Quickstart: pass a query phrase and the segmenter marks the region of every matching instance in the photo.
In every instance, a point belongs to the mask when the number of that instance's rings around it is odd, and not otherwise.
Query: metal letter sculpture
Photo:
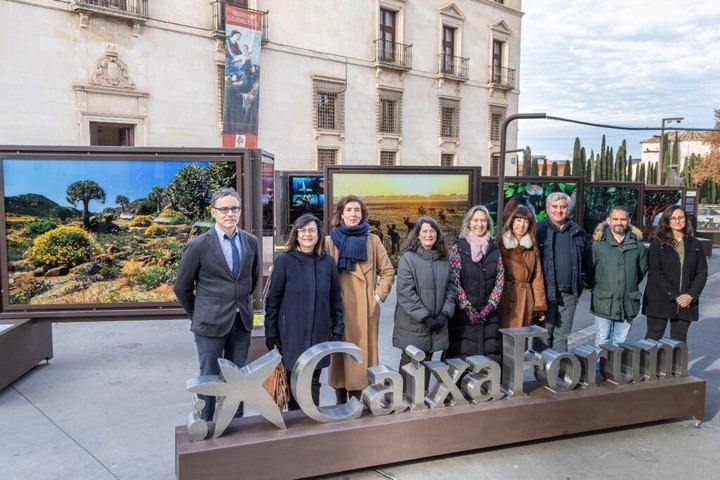
[[[285,428],[282,413],[273,399],[262,385],[282,359],[278,350],[272,350],[243,368],[238,367],[227,359],[217,359],[221,372],[221,376],[201,376],[188,380],[186,386],[190,393],[220,397],[217,401],[213,421],[214,425],[213,438],[217,438],[221,436],[234,417],[240,403],[243,402],[254,409],[264,417],[279,428]],[[205,438],[208,430],[199,425],[196,417],[194,422],[190,424],[188,429],[191,434],[191,440],[200,440]],[[202,408],[197,401],[194,409]],[[203,432],[205,436],[198,438]]]
[[[384,415],[427,407],[434,408],[501,399],[504,394],[509,397],[523,392],[525,368],[534,367],[536,378],[547,388],[555,392],[569,391],[580,385],[584,388],[597,388],[598,382],[597,369],[608,380],[617,384],[660,380],[688,375],[687,344],[664,338],[659,341],[645,340],[613,346],[607,343],[599,348],[584,345],[563,353],[546,348],[541,354],[532,350],[526,351],[525,344],[535,338],[546,341],[548,331],[536,326],[501,330],[503,337],[502,377],[500,365],[481,355],[443,361],[425,361],[425,352],[413,346],[406,347],[405,352],[412,360],[398,372],[384,365],[373,366],[368,369],[369,386],[362,391],[362,401],[352,397],[346,404],[320,407],[314,404],[311,393],[312,374],[321,360],[332,353],[346,353],[359,362],[362,358],[362,350],[349,342],[326,342],[311,347],[298,358],[291,375],[291,386],[295,399],[304,413],[318,422],[331,422],[361,417],[365,405],[372,415]],[[233,418],[239,404],[243,401],[279,428],[285,428],[282,413],[262,385],[282,359],[278,350],[273,350],[241,369],[226,359],[218,359],[221,376],[201,376],[188,380],[187,388],[193,395],[193,411],[187,418],[189,439],[193,441],[220,437]],[[219,396],[213,422],[208,422],[199,415],[206,403],[197,395]],[[425,396],[425,376],[428,368],[438,381]]]
[[[313,346],[298,357],[291,376],[291,386],[293,394],[298,404],[304,413],[312,419],[324,423],[358,418],[362,415],[363,405],[357,398],[351,398],[346,404],[320,407],[316,406],[312,399],[310,387],[313,373],[318,363],[325,357],[333,353],[347,353],[358,362],[362,362],[362,350],[354,344],[347,342],[325,342]]]

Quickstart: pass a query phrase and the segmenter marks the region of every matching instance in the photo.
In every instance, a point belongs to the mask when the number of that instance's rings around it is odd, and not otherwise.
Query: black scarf
[[[362,262],[367,260],[367,245],[369,229],[369,225],[366,221],[355,226],[349,227],[342,223],[334,228],[329,235],[338,250],[339,256],[337,263],[338,271],[346,270],[352,272],[355,268],[355,262]]]

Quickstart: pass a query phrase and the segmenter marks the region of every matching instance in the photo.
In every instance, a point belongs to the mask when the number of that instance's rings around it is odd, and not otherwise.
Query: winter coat
[[[560,233],[554,227],[549,225],[551,220],[547,219],[538,223],[537,228],[537,237],[539,250],[541,255],[547,300],[551,303],[557,303],[557,289],[558,287],[555,276],[555,263],[553,251],[554,236]],[[585,245],[585,233],[583,229],[569,218],[563,227],[563,231],[570,230],[572,250],[566,253],[570,256],[572,268],[572,289],[575,296],[579,297],[582,292],[582,270]]]
[[[499,250],[495,242],[491,241],[485,256],[478,262],[472,262],[470,244],[463,238],[459,238],[453,247],[452,258],[460,258],[460,266],[454,266],[451,262],[451,269],[459,267],[460,283],[467,295],[467,299],[476,310],[481,311],[499,303],[502,292],[502,285],[504,274]],[[472,355],[484,355],[493,360],[499,362],[501,349],[499,338],[499,316],[496,308],[489,308],[490,312],[481,323],[473,324],[462,305],[457,304],[454,315],[449,322],[449,346],[447,354],[450,358],[458,357],[463,358]]]
[[[593,234],[593,240],[586,267],[586,277],[591,283],[592,288],[591,307],[591,312],[600,317],[613,320],[621,320],[633,319],[640,311],[640,302],[642,297],[639,286],[648,269],[647,249],[642,242],[642,232],[630,224],[622,243],[618,243],[607,224],[603,222],[597,226]]]
[[[455,308],[454,298],[455,294],[454,286],[449,280],[449,264],[447,259],[440,259],[438,250],[426,250],[419,246],[416,252],[410,251],[403,254],[399,261],[397,272],[397,301],[394,318],[393,345],[402,350],[410,344],[426,352],[445,350],[448,346],[448,331],[447,326],[433,333],[423,321],[428,317],[435,317],[443,313],[449,318],[453,315]]]
[[[500,311],[501,323],[502,328],[517,328],[532,325],[533,312],[542,312],[547,310],[545,289],[539,250],[533,245],[528,233],[518,241],[510,232],[506,232],[499,242],[500,251],[505,271],[505,283],[501,299]]]
[[[666,319],[680,319],[688,321],[696,321],[699,317],[699,303],[700,295],[707,281],[708,269],[706,257],[702,246],[696,238],[684,238],[685,255],[681,272],[679,257],[673,246],[656,239],[651,240],[649,252],[649,266],[648,279],[643,300],[643,313],[648,316]],[[676,299],[682,293],[690,294],[694,299],[688,308],[682,308],[677,304]]]
[[[345,355],[333,355],[329,370],[329,384],[335,388],[345,388],[349,390],[360,390],[368,385],[367,368],[378,364],[378,337],[380,306],[375,298],[376,294],[383,303],[391,291],[394,279],[394,269],[385,249],[377,235],[368,234],[367,261],[356,263],[353,271],[342,270],[339,274],[343,300],[343,309],[345,329],[344,340],[360,347],[363,352],[363,359],[359,363]],[[337,260],[339,251],[328,235],[325,241],[326,251]]]
[[[265,305],[265,337],[278,337],[281,344],[281,351],[285,368],[291,370],[299,356],[313,345],[330,340],[333,333],[342,336],[344,330],[342,302],[338,272],[333,258],[326,254],[320,256],[296,250],[279,254],[274,263]],[[316,368],[323,368],[329,364],[329,359],[325,358]]]

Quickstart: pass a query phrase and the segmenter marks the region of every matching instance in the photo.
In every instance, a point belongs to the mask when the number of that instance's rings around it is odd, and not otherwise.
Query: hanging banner
[[[260,63],[262,28],[262,12],[250,10],[226,4],[225,9],[225,81],[223,115],[223,147],[253,148],[257,147],[258,121]]]

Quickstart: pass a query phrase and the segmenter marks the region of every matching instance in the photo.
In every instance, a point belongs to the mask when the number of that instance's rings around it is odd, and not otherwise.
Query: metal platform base
[[[378,417],[366,415],[357,420],[325,424],[316,423],[299,412],[285,413],[286,430],[277,429],[259,416],[235,420],[221,439],[189,442],[185,425],[176,428],[176,475],[179,480],[252,478],[257,479],[301,478],[495,446],[681,417],[693,417],[698,421],[703,420],[706,382],[692,376],[666,380],[618,386],[606,382],[591,390],[578,389],[567,393],[553,393],[542,387],[526,384],[526,390],[533,390],[527,395],[486,403],[411,412]]]
[[[40,362],[53,357],[52,333],[52,324],[47,321],[39,321],[26,319],[0,323],[0,391],[12,383],[30,370]]]

